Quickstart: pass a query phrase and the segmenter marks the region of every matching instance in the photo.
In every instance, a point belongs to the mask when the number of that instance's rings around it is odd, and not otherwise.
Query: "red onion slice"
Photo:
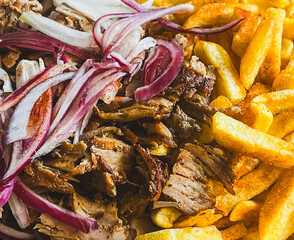
[[[127,57],[126,60],[129,62],[134,61],[132,60],[136,61],[136,58],[140,53],[149,49],[156,46],[157,42],[154,38],[150,37],[145,37],[147,38],[143,38],[137,45],[130,53]]]
[[[63,73],[50,78],[45,81],[41,83],[30,91],[20,102],[17,106],[11,118],[8,130],[7,138],[7,142],[10,143],[27,138],[27,128],[29,121],[31,112],[35,104],[42,94],[50,88],[59,83],[63,82],[72,78],[75,74],[75,72],[66,72],[68,73]]]
[[[0,192],[0,208],[1,208],[6,204],[9,199],[10,196],[12,192],[14,187],[15,179],[13,179],[8,183],[7,183],[5,187],[1,187]]]
[[[35,239],[34,235],[32,234],[27,233],[16,230],[5,225],[1,223],[0,224],[0,235],[3,239],[8,240],[14,239],[19,240],[31,240]]]
[[[35,193],[21,182],[19,178],[18,178],[15,184],[14,193],[26,204],[30,206],[40,212],[53,218],[74,228],[82,232],[87,233],[99,228],[97,221],[94,219],[86,218],[52,203]]]
[[[149,85],[144,86],[137,89],[136,90],[134,94],[135,96],[135,100],[138,102],[149,99],[164,90],[175,78],[178,74],[180,70],[183,59],[183,52],[181,48],[177,45],[174,43],[165,40],[159,39],[158,40],[158,44],[160,48],[160,45],[164,46],[170,51],[171,61],[168,66],[165,67],[165,71],[156,79],[152,81]],[[161,63],[156,62],[158,63],[153,64],[154,67]],[[155,62],[159,59],[151,59]],[[152,72],[152,68],[148,71]]]

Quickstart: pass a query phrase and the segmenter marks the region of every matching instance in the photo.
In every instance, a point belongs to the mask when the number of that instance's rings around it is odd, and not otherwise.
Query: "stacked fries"
[[[189,3],[195,6],[194,12],[189,15],[175,16],[183,22],[184,18],[184,28],[219,26],[240,18],[245,18],[240,24],[229,31],[213,36],[203,37],[195,42],[194,53],[203,62],[207,65],[214,65],[217,76],[215,96],[210,106],[219,109],[238,107],[242,110],[239,116],[233,118],[219,112],[214,115],[210,128],[205,132],[210,135],[209,142],[216,141],[219,145],[236,153],[231,169],[236,173],[237,179],[234,185],[235,195],[231,195],[216,182],[212,181],[208,183],[216,196],[216,208],[198,213],[196,216],[181,216],[180,212],[172,208],[166,208],[155,211],[152,216],[154,223],[163,228],[168,228],[160,232],[160,238],[156,238],[156,233],[152,233],[152,239],[166,239],[165,235],[178,234],[179,238],[168,239],[194,239],[190,227],[195,227],[198,239],[219,239],[232,240],[236,239],[253,240],[283,240],[290,239],[294,231],[294,158],[294,55],[293,47],[294,33],[294,1],[283,0],[177,0],[156,1],[157,6],[163,6],[184,3]],[[169,228],[183,229],[181,233],[171,233]],[[139,239],[150,239],[147,234]],[[186,231],[186,235],[180,235]],[[222,238],[217,232],[221,232]]]

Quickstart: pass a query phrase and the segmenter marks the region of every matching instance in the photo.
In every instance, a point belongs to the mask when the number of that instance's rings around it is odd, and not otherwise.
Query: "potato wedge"
[[[223,240],[222,235],[220,231],[214,226],[207,226],[209,227],[200,228],[192,227],[192,228],[170,229],[163,230],[155,232],[148,233],[137,237],[135,240],[153,240],[157,239],[164,240],[189,240],[193,239],[210,240],[212,239],[217,240]]]
[[[252,101],[252,103],[260,104],[264,104],[273,114],[276,114],[286,110],[293,109],[294,107],[294,90],[280,90],[282,91],[278,91],[272,92],[255,97]]]
[[[277,239],[282,240],[286,240],[294,231],[294,227],[293,223],[294,219],[294,207],[293,209],[294,201],[294,173],[293,169],[288,169],[283,173],[281,177],[277,182],[272,189],[263,206],[260,211],[259,226],[261,240],[275,240]]]
[[[263,104],[257,104],[251,103],[247,109],[246,110],[242,117],[242,122],[255,129],[259,130],[263,132],[267,132],[271,126],[273,121],[273,115],[267,107]]]
[[[232,21],[232,19],[234,12],[234,8],[237,7],[250,11],[254,13],[258,13],[258,9],[257,5],[252,4],[236,3],[211,3],[213,4],[208,4],[203,6],[199,8],[197,12],[190,16],[183,26],[184,29],[188,29],[196,27],[211,27],[217,25],[223,25],[228,23]]]
[[[192,216],[183,216],[177,219],[178,220],[174,223],[174,227],[176,228],[189,227],[195,226],[196,227],[204,227],[209,226],[223,217],[223,216],[224,215],[215,213],[215,209],[207,209],[209,210],[202,211],[197,214],[198,215]]]
[[[294,89],[294,54],[290,59],[290,60],[285,69],[280,72],[280,73],[275,79],[272,86],[274,90],[279,90]]]
[[[246,92],[240,81],[238,73],[231,60],[229,56],[223,48],[219,45],[211,42],[199,41],[195,47],[195,53],[204,63],[213,65],[217,70],[218,73],[217,86],[218,93],[227,97],[234,105],[240,101],[245,98]]]
[[[225,191],[223,194],[216,197],[216,206],[219,210],[223,211],[224,215],[228,215],[230,212],[239,202],[249,200],[256,196],[270,187],[279,177],[281,173],[282,169],[262,163],[262,164],[253,171],[247,174],[235,182],[234,189],[236,194],[232,195]]]
[[[162,228],[172,228],[174,223],[182,214],[180,211],[174,208],[161,208],[153,211],[151,215],[151,220],[152,218],[153,223]]]
[[[237,204],[230,214],[230,220],[233,221],[258,221],[260,208],[261,208],[262,204],[258,202],[250,200],[246,201],[242,201]]]
[[[213,117],[212,128],[212,132],[214,137],[216,141],[219,145],[231,150],[235,151],[247,156],[258,158],[268,164],[280,167],[289,168],[294,166],[294,145],[288,143],[283,140],[262,132],[254,129],[248,126],[243,123],[225,115],[225,114],[217,112]]]
[[[240,71],[240,79],[246,89],[249,89],[253,84],[261,66],[267,55],[271,46],[272,40],[273,38],[274,22],[270,20],[263,20],[260,24],[256,31],[254,36],[241,60]]]
[[[283,138],[289,134],[294,131],[294,111],[292,110],[287,110],[275,115],[273,122],[268,132],[268,134],[272,135],[279,138]]]
[[[233,107],[233,105],[228,98],[222,95],[218,97],[212,101],[209,105],[212,107],[219,109],[225,109]]]
[[[234,35],[231,48],[234,53],[241,58],[242,58],[258,27],[261,21],[261,18],[256,15],[252,13],[248,13],[250,14],[246,17],[237,33]]]
[[[286,67],[290,60],[293,50],[293,41],[292,41],[289,39],[287,39],[283,38],[282,40],[281,57],[281,69],[284,69]]]
[[[276,76],[279,74],[281,66],[281,47],[282,43],[283,23],[283,19],[285,18],[286,14],[285,10],[276,8],[269,8],[268,10],[267,8],[265,15],[266,19],[274,21],[274,26],[273,37],[272,41],[271,46],[263,63],[260,70],[259,75],[261,80],[265,83],[269,85],[271,85],[273,82]]]
[[[247,234],[247,229],[243,223],[239,223],[237,224],[232,226],[226,229],[221,231],[223,238],[223,240],[235,240],[239,239],[243,237]]]
[[[294,30],[293,32],[294,24],[294,19],[286,18],[285,18],[283,22],[283,37],[285,38],[292,39],[293,41],[294,37]]]

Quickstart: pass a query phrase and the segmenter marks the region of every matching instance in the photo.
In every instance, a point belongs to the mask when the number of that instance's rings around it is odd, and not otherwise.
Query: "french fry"
[[[193,216],[185,216],[178,218],[174,225],[175,228],[190,227],[194,226],[197,227],[205,227],[211,225],[215,222],[222,218],[223,216],[224,215],[215,213],[215,209],[209,209],[199,212],[197,215]]]
[[[294,3],[292,0],[286,10],[286,17],[289,18],[294,18]]]
[[[231,60],[229,56],[223,48],[219,45],[211,42],[199,41],[195,47],[195,52],[198,57],[207,64],[211,64],[216,68],[218,73],[217,86],[218,93],[225,96],[234,104],[238,103],[240,101],[245,98],[246,92],[240,81],[238,73]]]
[[[262,163],[262,164],[253,171],[247,174],[235,182],[234,186],[235,194],[236,195],[232,195],[227,192],[223,194],[216,197],[216,206],[219,210],[223,211],[224,215],[228,215],[230,212],[239,202],[249,200],[264,191],[272,185],[278,179],[280,175],[282,170],[279,168]]]
[[[223,240],[235,240],[239,239],[243,237],[247,234],[247,229],[243,223],[239,223],[237,224],[232,226],[226,229],[221,231],[223,238]]]
[[[256,97],[260,95],[265,94],[271,92],[271,87],[268,86],[261,83],[257,83],[253,85],[248,92],[245,99],[246,101],[250,102]]]
[[[236,176],[236,179],[240,179],[240,178],[248,173],[253,171],[260,163],[260,161],[259,159],[243,156],[237,156],[231,161],[233,162],[233,166],[231,167]]]
[[[153,5],[157,7],[168,7],[172,6],[172,2],[171,4],[170,0],[154,0]]]
[[[294,132],[291,133],[284,138],[284,140],[290,143],[294,144]]]
[[[243,240],[260,240],[258,225],[257,223],[252,223],[247,229],[247,233],[243,238]]]
[[[276,8],[270,8],[266,10],[266,19],[274,21],[274,26],[273,37],[272,41],[271,46],[264,61],[262,65],[259,73],[260,79],[264,82],[269,85],[271,85],[276,76],[279,74],[281,66],[281,47],[282,43],[283,23],[283,18],[284,20],[286,14],[285,10]]]
[[[256,4],[258,6],[260,14],[263,15],[265,13],[266,9],[269,9],[267,8],[272,7],[272,4],[271,6],[268,0],[240,0],[240,2],[251,4]]]
[[[254,36],[241,60],[240,71],[240,79],[246,89],[249,89],[253,84],[260,68],[268,53],[273,39],[274,22],[270,20],[263,20],[260,24],[256,31]]]
[[[214,139],[210,128],[209,125],[208,125],[204,123],[200,123],[199,125],[201,129],[201,132],[198,134],[197,134],[196,138],[199,143],[203,144],[207,144],[213,142]]]
[[[273,122],[268,132],[268,134],[272,135],[279,138],[283,138],[289,134],[294,131],[294,111],[292,110],[287,110],[275,115]]]
[[[258,221],[259,213],[260,209],[262,205],[261,203],[250,200],[246,201],[242,201],[237,204],[230,214],[230,220],[234,222],[235,221]]]
[[[209,227],[198,228],[194,227],[190,228],[170,229],[163,230],[149,233],[139,236],[134,240],[153,240],[157,239],[164,240],[189,240],[193,239],[210,240],[212,239],[217,240],[223,240],[221,232],[214,226],[207,226]]]
[[[222,95],[218,97],[212,101],[209,105],[212,107],[219,109],[225,109],[233,107],[233,105],[228,98]]]
[[[294,89],[294,53],[293,55],[290,59],[290,60],[285,69],[281,71],[281,72],[275,79],[272,86],[274,90],[279,90]]]
[[[273,115],[267,107],[263,104],[257,104],[251,103],[247,109],[246,110],[242,117],[242,122],[255,129],[259,130],[263,132],[267,132],[271,126],[273,121]]]
[[[216,226],[219,229],[224,229],[232,226],[235,225],[235,222],[230,221],[228,216],[226,216],[222,218],[217,221],[212,225]]]
[[[235,151],[247,156],[258,158],[268,164],[280,167],[289,168],[294,166],[294,145],[288,143],[283,140],[262,132],[254,129],[248,126],[243,123],[232,118],[222,113],[218,112],[213,117],[212,128],[212,132],[214,137],[216,141],[219,145],[231,150]]]
[[[197,12],[190,16],[183,26],[184,29],[188,29],[198,27],[209,27],[217,25],[222,25],[231,22],[234,12],[234,8],[237,7],[250,11],[254,13],[258,13],[258,9],[257,5],[252,4],[236,3],[235,4],[231,3],[211,3],[213,4],[208,4],[203,6],[199,8]]]
[[[282,40],[281,57],[281,69],[284,69],[286,67],[290,60],[293,50],[293,41],[292,41],[289,39],[287,39],[283,38]]]
[[[267,0],[269,4],[277,8],[283,8],[288,6],[289,4],[289,0]]]
[[[283,38],[294,39],[294,33],[293,29],[294,25],[294,19],[286,18],[285,18],[283,22]]]
[[[294,231],[294,227],[293,223],[294,219],[294,207],[293,209],[294,201],[294,173],[293,169],[288,169],[283,173],[281,177],[274,186],[260,211],[259,226],[261,240],[277,240],[275,239],[286,240]]]
[[[236,34],[234,35],[231,48],[234,53],[241,58],[242,58],[244,54],[258,27],[261,21],[261,18],[257,16],[258,15],[249,12],[248,16],[244,19],[240,28]]]
[[[153,211],[151,215],[151,220],[152,218],[153,223],[162,228],[172,228],[174,223],[182,214],[180,211],[174,208],[161,208]]]
[[[272,92],[255,97],[252,101],[252,103],[260,104],[264,104],[273,114],[276,114],[286,110],[293,109],[294,107],[294,90],[280,90],[282,91],[278,91]]]

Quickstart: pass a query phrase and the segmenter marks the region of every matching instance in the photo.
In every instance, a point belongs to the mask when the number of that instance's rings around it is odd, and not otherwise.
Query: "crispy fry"
[[[233,105],[228,98],[222,95],[218,97],[212,101],[209,105],[212,107],[219,109],[225,109],[233,107]]]
[[[148,233],[140,236],[135,239],[136,240],[153,240],[157,239],[164,240],[189,240],[193,239],[210,240],[212,239],[217,240],[223,240],[221,232],[214,226],[207,226],[209,227],[198,228],[194,227],[190,228],[170,229],[163,230],[155,232]]]
[[[229,56],[223,48],[219,45],[211,42],[200,41],[196,44],[195,51],[196,55],[198,55],[202,61],[203,61],[207,64],[212,64],[217,69],[218,75],[217,83],[217,88],[219,93],[225,96],[234,104],[238,103],[240,101],[245,98],[246,92],[240,81],[238,73],[231,60]]]
[[[272,86],[274,90],[279,90],[294,89],[294,54],[290,59],[290,60],[286,67],[275,79]]]
[[[294,166],[294,146],[278,138],[274,137],[270,135],[254,129],[246,125],[241,122],[234,119],[223,114],[218,112],[213,116],[212,131],[213,135],[215,139],[218,144],[233,151],[238,152],[247,156],[254,157],[258,158],[268,164],[273,165],[280,167],[289,168]]]
[[[289,0],[267,0],[269,4],[275,7],[279,8],[283,8],[288,6],[289,4]]]
[[[214,139],[210,128],[209,125],[205,124],[206,123],[203,123],[199,124],[199,125],[201,129],[201,131],[196,137],[198,142],[203,144],[207,144],[212,142]]]
[[[199,8],[197,12],[190,16],[183,26],[183,28],[188,29],[196,27],[209,27],[217,25],[222,25],[231,22],[234,12],[234,8],[237,7],[250,11],[254,13],[258,13],[258,9],[257,5],[252,4],[236,3],[235,4],[231,3],[215,3],[211,4],[208,4],[203,6]]]
[[[172,4],[170,0],[154,0],[153,5],[157,7],[168,7],[172,6]]]
[[[294,107],[294,90],[282,90],[280,91],[272,92],[255,97],[252,101],[252,103],[260,104],[264,104],[273,114],[276,114],[286,110],[293,109]]]
[[[224,229],[232,226],[236,223],[229,220],[229,216],[226,216],[222,218],[217,221],[212,225],[216,226],[219,229]]]
[[[178,228],[187,227],[193,227],[191,226],[200,227],[205,227],[211,225],[215,222],[222,218],[223,216],[224,215],[215,213],[215,209],[210,209],[203,211],[194,216],[185,216],[178,218],[174,225],[175,228],[180,227]]]
[[[242,201],[238,203],[232,211],[230,215],[230,220],[233,221],[258,221],[259,213],[260,209],[262,205],[261,203],[250,200],[248,201]]]
[[[249,89],[253,84],[260,68],[268,53],[273,39],[274,22],[270,20],[263,20],[260,24],[256,31],[254,36],[241,60],[240,71],[240,80],[244,85],[246,89]]]
[[[239,239],[243,237],[247,234],[247,229],[243,223],[239,223],[237,224],[232,226],[226,229],[221,231],[221,232],[223,236],[223,240],[235,240]]]
[[[294,211],[293,207],[294,203],[294,173],[293,169],[289,169],[284,172],[281,177],[274,186],[271,191],[267,199],[260,212],[259,225],[261,240],[277,240],[275,239],[286,240],[294,231],[294,227],[293,223],[294,219]]]
[[[153,223],[162,228],[172,228],[174,223],[182,214],[180,211],[174,208],[161,208],[153,211],[151,215],[151,220],[152,218]]]
[[[259,74],[262,81],[269,85],[271,85],[276,76],[279,74],[281,66],[281,47],[282,41],[283,23],[283,19],[284,19],[286,14],[285,10],[281,9],[274,8],[270,8],[266,10],[266,19],[274,21],[274,28],[273,37],[272,41],[271,46],[263,63],[260,70]]]
[[[243,238],[243,240],[260,240],[258,225],[257,223],[252,223],[247,229],[247,233]]]
[[[244,176],[235,182],[234,189],[236,194],[232,195],[227,192],[223,194],[216,197],[216,206],[219,210],[223,211],[225,215],[228,215],[233,208],[241,201],[251,200],[250,199],[264,191],[272,185],[279,177],[282,170],[279,168],[267,165],[263,163],[253,171]]]
[[[284,140],[290,143],[294,144],[294,132],[291,133],[284,138]]]
[[[258,27],[261,21],[261,18],[252,13],[249,13],[249,14],[242,23],[242,24],[238,32],[234,35],[231,48],[235,54],[241,58],[242,58],[244,54]]]
[[[288,39],[283,38],[282,40],[281,57],[281,69],[284,69],[286,67],[290,60],[292,52],[293,52],[293,41],[292,41]]]
[[[283,37],[286,38],[290,39],[294,39],[294,33],[293,29],[294,25],[294,19],[286,18],[285,18],[283,22]]]
[[[294,111],[292,110],[286,110],[288,111],[284,111],[275,116],[272,124],[268,132],[268,134],[272,135],[279,138],[283,138],[287,135],[294,131]]]
[[[294,3],[292,0],[286,10],[286,17],[289,18],[294,18]]]
[[[259,165],[260,161],[259,159],[243,156],[237,156],[231,161],[233,162],[233,166],[231,167],[233,171],[236,175],[236,179],[240,179],[243,176],[250,172],[251,172]]]

